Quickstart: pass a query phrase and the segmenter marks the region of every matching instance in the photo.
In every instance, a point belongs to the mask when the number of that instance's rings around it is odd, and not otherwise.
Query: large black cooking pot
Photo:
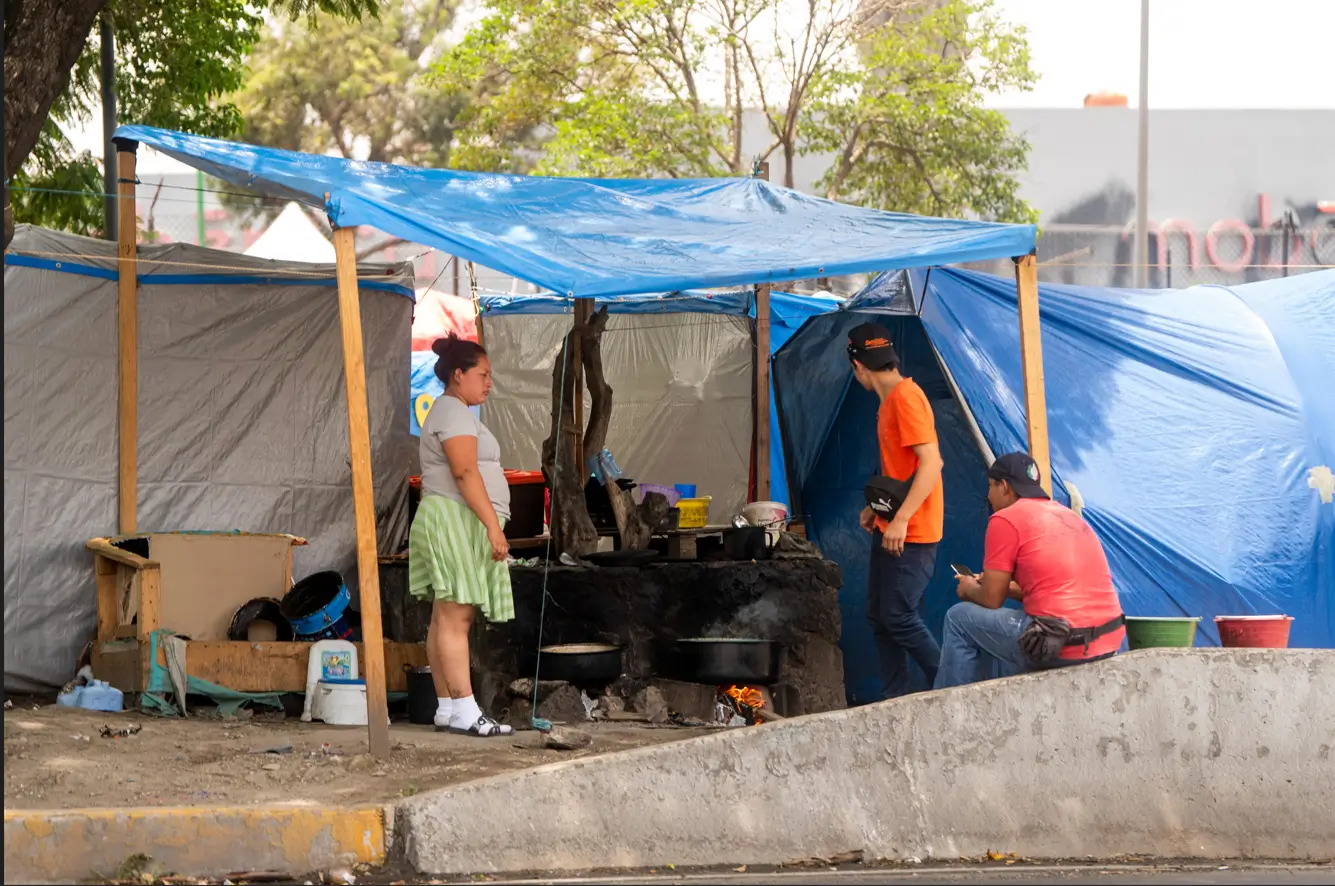
[[[769,685],[778,681],[782,648],[774,641],[755,639],[704,638],[690,638],[677,641],[679,672],[682,678],[691,682],[719,685],[728,684]]]
[[[537,670],[540,680],[564,681],[580,687],[601,688],[617,680],[622,675],[622,649],[618,646],[601,643],[585,643],[544,646],[538,655]]]

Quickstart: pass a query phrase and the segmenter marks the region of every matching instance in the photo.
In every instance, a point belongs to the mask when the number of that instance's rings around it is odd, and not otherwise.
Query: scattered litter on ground
[[[104,724],[99,730],[100,736],[104,738],[111,738],[115,739],[129,737],[137,734],[142,731],[142,724],[132,724],[125,727],[113,728]]]
[[[92,741],[102,726],[126,728],[141,721],[135,713],[113,715],[48,704],[32,711],[23,699],[15,699],[15,708],[5,711],[5,803],[7,809],[149,806],[221,806],[263,804],[356,804],[387,802],[442,787],[566,759],[659,744],[706,734],[709,730],[651,728],[647,725],[605,722],[584,724],[581,730],[594,739],[584,748],[566,752],[545,746],[542,734],[525,730],[497,741],[434,732],[430,726],[392,725],[390,756],[382,761],[366,755],[366,727],[338,727],[292,719],[228,721],[204,717],[153,719],[131,738]]]
[[[292,745],[288,744],[258,750],[250,751],[249,755],[285,755],[292,754],[294,749]]]

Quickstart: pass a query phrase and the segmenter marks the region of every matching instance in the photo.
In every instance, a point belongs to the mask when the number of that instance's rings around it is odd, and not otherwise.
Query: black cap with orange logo
[[[848,335],[848,354],[850,361],[855,359],[868,369],[876,371],[898,366],[898,359],[892,344],[890,331],[882,325],[874,323],[866,323],[853,328]]]

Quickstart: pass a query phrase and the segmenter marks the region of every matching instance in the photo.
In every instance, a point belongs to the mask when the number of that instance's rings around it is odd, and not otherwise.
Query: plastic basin
[[[1126,619],[1126,630],[1129,649],[1165,647],[1192,647],[1194,643],[1199,617],[1128,617]]]
[[[1222,646],[1236,648],[1288,648],[1290,629],[1293,617],[1281,615],[1269,616],[1217,616],[1215,620]]]

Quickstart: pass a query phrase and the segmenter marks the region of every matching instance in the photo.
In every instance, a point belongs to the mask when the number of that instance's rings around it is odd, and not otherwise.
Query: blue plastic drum
[[[325,639],[348,639],[354,631],[348,619],[350,593],[341,575],[333,570],[312,574],[299,581],[280,603],[280,612],[291,624],[296,640],[311,641]]]

